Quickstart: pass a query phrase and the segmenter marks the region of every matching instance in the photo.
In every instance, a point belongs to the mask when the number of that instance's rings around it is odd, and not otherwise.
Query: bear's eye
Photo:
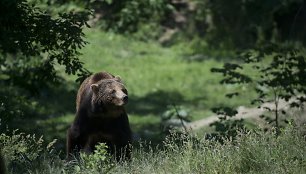
[[[122,89],[122,91],[126,94],[127,94],[127,90],[126,89]]]
[[[113,94],[117,91],[113,89],[111,92],[111,94]]]

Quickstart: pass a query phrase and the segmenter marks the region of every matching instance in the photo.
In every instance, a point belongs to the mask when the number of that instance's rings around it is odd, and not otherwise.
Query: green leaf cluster
[[[81,29],[88,26],[86,22],[90,13],[89,11],[73,12],[60,13],[57,17],[52,16],[47,12],[41,9],[25,0],[3,0],[0,4],[0,79],[1,94],[0,101],[1,107],[0,114],[4,117],[14,117],[16,111],[25,112],[24,106],[31,105],[30,97],[51,85],[58,83],[60,79],[55,68],[56,65],[63,65],[67,74],[74,74],[79,76],[79,80],[83,79],[91,73],[83,67],[83,63],[79,59],[80,54],[79,50],[87,43],[84,39],[84,34]]]
[[[240,53],[240,59],[244,62],[239,64],[224,64],[223,68],[212,68],[212,72],[220,73],[225,77],[219,82],[223,84],[242,84],[247,86],[248,90],[252,90],[257,93],[257,97],[251,101],[252,104],[256,104],[260,107],[262,107],[273,114],[273,118],[264,115],[260,116],[265,119],[279,130],[283,121],[288,123],[289,119],[285,118],[281,119],[280,115],[286,115],[286,110],[278,108],[281,100],[283,100],[289,103],[291,107],[303,107],[306,97],[306,83],[305,79],[306,75],[306,60],[303,54],[298,50],[290,46],[274,44],[270,43],[254,49]],[[222,107],[212,110],[217,113],[225,115],[225,117],[222,121],[226,120],[226,116],[233,116],[238,112],[233,112],[232,109]],[[240,91],[230,94],[225,95],[230,98],[234,96],[238,96],[240,92]],[[272,102],[273,106],[274,107],[262,106],[262,104]],[[246,71],[241,71],[244,67]]]

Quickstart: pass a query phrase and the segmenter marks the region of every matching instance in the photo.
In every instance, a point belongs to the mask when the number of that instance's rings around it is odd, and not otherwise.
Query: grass
[[[115,75],[121,76],[129,92],[129,103],[127,106],[127,110],[133,132],[138,133],[142,139],[160,142],[160,116],[173,105],[181,106],[188,111],[193,121],[204,118],[213,114],[210,109],[216,106],[231,106],[248,105],[247,99],[252,97],[253,94],[247,92],[247,88],[239,87],[232,85],[220,85],[219,82],[222,77],[218,74],[211,73],[210,69],[214,67],[222,67],[223,61],[207,57],[202,61],[188,61],[192,51],[192,43],[183,43],[177,44],[171,47],[163,47],[157,43],[152,41],[145,42],[133,39],[129,37],[104,32],[94,29],[85,29],[86,39],[89,43],[86,47],[81,50],[82,54],[80,58],[84,63],[84,66],[92,72],[107,71]],[[46,89],[43,94],[37,102],[35,107],[39,110],[39,117],[23,119],[14,127],[10,127],[10,129],[16,128],[30,132],[34,132],[45,137],[48,142],[58,138],[60,143],[59,148],[64,149],[66,130],[74,118],[75,108],[75,101],[78,85],[75,81],[76,76],[70,76],[64,73],[63,67],[59,66],[56,68],[64,80],[62,84],[51,89]],[[228,100],[223,96],[229,92],[238,91],[246,91],[245,96],[235,99]]]
[[[204,63],[188,63],[183,61],[183,56],[186,50],[180,48],[163,48],[156,43],[146,43],[138,41],[134,41],[124,37],[102,33],[96,30],[87,34],[90,43],[83,51],[83,55],[81,60],[85,62],[85,67],[94,72],[105,70],[121,76],[128,88],[131,100],[129,108],[130,114],[137,116],[141,116],[158,115],[167,110],[166,105],[176,104],[191,105],[202,101],[203,106],[196,107],[198,111],[203,111],[200,117],[206,116],[209,109],[202,110],[207,104],[203,103],[209,92],[203,87],[207,81],[217,85],[218,79],[213,78],[210,72],[210,68],[219,64],[214,61],[208,61]],[[203,77],[204,73],[208,76]]]
[[[202,118],[211,114],[210,108],[216,105],[224,104],[224,94],[235,87],[229,86],[225,87],[219,84],[220,76],[211,73],[210,70],[213,67],[220,67],[223,63],[212,59],[208,59],[202,62],[189,62],[185,61],[186,55],[190,50],[188,43],[168,48],[164,48],[156,43],[144,42],[133,40],[121,36],[104,33],[94,29],[86,32],[87,38],[90,44],[82,50],[83,54],[81,60],[85,63],[85,67],[94,72],[105,70],[122,77],[129,91],[131,101],[128,107],[129,113],[133,116],[148,116],[152,115],[157,116],[166,110],[166,106],[174,104],[188,106],[192,112],[194,119]],[[237,101],[231,105],[243,104]]]
[[[273,134],[269,134],[260,133],[258,134],[254,133],[240,134],[238,139],[233,141],[226,141],[225,144],[220,144],[213,141],[209,141],[202,139],[196,139],[199,141],[194,141],[192,137],[181,136],[177,138],[182,141],[178,144],[173,142],[177,141],[177,139],[170,139],[165,142],[166,147],[164,150],[153,153],[149,152],[138,151],[139,155],[132,164],[130,168],[130,164],[120,165],[114,169],[114,173],[303,173],[306,169],[304,146],[303,145],[304,140],[297,140],[294,135],[288,132],[281,137],[275,138]],[[292,142],[298,143],[293,146]]]
[[[288,173],[297,174],[306,172],[306,155],[305,136],[300,129],[289,126],[278,136],[272,131],[267,132],[255,131],[241,133],[234,139],[226,139],[222,145],[214,140],[208,140],[202,137],[182,134],[173,134],[167,137],[162,148],[156,149],[151,146],[145,149],[145,144],[139,148],[134,149],[131,162],[116,162],[106,155],[104,146],[100,146],[95,154],[89,155],[81,155],[80,159],[67,163],[59,158],[57,152],[53,150],[52,145],[45,147],[40,139],[34,138],[36,136],[16,134],[10,137],[3,134],[0,137],[1,142],[3,142],[3,155],[5,153],[6,165],[11,173],[114,173],[139,173],[143,174],[160,173],[276,173],[283,174]]]
[[[189,112],[193,121],[212,115],[211,108],[217,106],[236,106],[243,105],[248,106],[248,101],[254,94],[249,92],[247,86],[219,85],[221,76],[210,72],[212,67],[222,67],[223,61],[207,57],[204,61],[187,61],[192,49],[189,43],[183,43],[168,47],[162,47],[157,43],[149,41],[145,42],[114,34],[102,32],[96,29],[89,29],[85,31],[89,44],[83,49],[81,58],[86,68],[93,72],[105,70],[122,77],[129,91],[130,101],[127,108],[132,129],[143,140],[152,144],[146,145],[137,142],[134,148],[132,161],[127,163],[117,163],[105,156],[95,156],[67,163],[62,160],[65,141],[65,135],[67,128],[74,118],[76,93],[79,85],[74,81],[77,77],[64,74],[63,67],[57,66],[58,70],[64,80],[63,84],[51,89],[47,89],[35,104],[41,117],[22,120],[18,127],[38,135],[43,135],[47,142],[58,139],[57,143],[51,149],[44,146],[40,140],[36,141],[35,136],[1,135],[0,140],[6,142],[1,144],[10,173],[101,173],[101,170],[113,173],[302,173],[306,172],[305,151],[305,137],[297,130],[284,130],[283,134],[277,139],[273,133],[252,132],[241,135],[235,140],[228,140],[221,144],[213,140],[207,140],[200,136],[211,130],[207,128],[202,129],[200,134],[194,136],[190,135],[176,136],[165,139],[160,130],[160,116],[173,105],[180,105]],[[229,100],[224,97],[225,93],[244,90],[245,94],[238,98]]]
[[[127,110],[133,131],[144,136],[143,138],[149,140],[160,139],[160,116],[173,105],[183,106],[189,113],[192,117],[192,120],[197,120],[212,115],[211,108],[217,106],[223,105],[231,106],[248,105],[245,100],[253,95],[249,93],[239,99],[229,101],[224,96],[226,93],[241,90],[247,91],[247,89],[231,85],[224,86],[219,84],[221,76],[210,72],[210,68],[222,66],[223,62],[212,58],[207,58],[202,61],[186,61],[192,51],[191,43],[183,43],[175,45],[171,47],[162,47],[158,43],[150,41],[145,42],[122,36],[110,33],[105,33],[97,29],[85,29],[86,39],[89,43],[86,47],[81,50],[82,54],[80,58],[84,63],[84,66],[92,72],[107,71],[120,76],[126,85],[129,92],[129,103],[127,106]],[[38,107],[42,108],[41,117],[30,121],[30,123],[22,123],[24,128],[36,133],[43,134],[49,142],[56,137],[63,144],[59,147],[64,147],[66,129],[73,119],[75,110],[75,98],[79,84],[75,83],[76,76],[69,76],[65,74],[62,67],[58,66],[57,68],[60,74],[65,80],[63,84],[53,89],[46,92],[40,99]],[[35,122],[35,128],[31,125]]]
[[[224,104],[224,93],[236,87],[219,85],[220,76],[210,72],[211,67],[219,67],[224,63],[213,59],[208,59],[202,62],[189,62],[185,61],[187,55],[191,48],[187,43],[167,48],[162,47],[158,44],[153,42],[143,42],[112,34],[100,32],[99,30],[94,29],[86,32],[87,39],[89,43],[82,51],[83,55],[81,59],[85,64],[86,68],[93,72],[97,72],[105,70],[122,77],[129,91],[131,101],[128,107],[129,113],[133,116],[148,116],[152,115],[157,116],[166,110],[166,106],[174,104],[180,105],[184,105],[190,108],[195,119],[203,118],[211,114],[210,108],[216,105]],[[236,101],[230,105],[235,105],[245,103],[245,101]]]

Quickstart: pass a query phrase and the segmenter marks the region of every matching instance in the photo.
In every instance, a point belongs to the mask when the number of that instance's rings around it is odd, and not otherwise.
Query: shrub
[[[80,156],[80,160],[75,164],[73,173],[107,173],[112,169],[113,165],[111,161],[111,159],[107,152],[107,148],[109,148],[105,145],[107,144],[101,143],[97,145],[96,144],[96,149],[95,149],[93,154],[89,154],[81,153]]]
[[[16,130],[9,135],[2,133],[0,136],[0,148],[5,157],[6,164],[9,169],[12,173],[24,173],[36,169],[39,165],[41,161],[44,161],[46,153],[51,159],[52,155],[54,158],[54,150],[53,145],[55,144],[56,140],[53,141],[46,146],[44,146],[44,141],[42,137],[37,138],[35,134],[31,135],[30,134],[26,135],[25,133],[20,133]]]
[[[241,54],[242,63],[225,63],[223,68],[212,68],[211,72],[221,73],[224,77],[220,82],[221,84],[236,85],[245,85],[249,92],[254,90],[258,96],[250,102],[251,104],[255,104],[273,114],[273,118],[269,117],[266,115],[261,115],[261,117],[266,119],[271,125],[275,127],[278,132],[281,127],[283,122],[287,123],[291,118],[286,114],[286,110],[279,107],[281,100],[283,100],[289,103],[291,108],[295,107],[298,108],[302,108],[306,100],[305,96],[306,94],[306,81],[305,79],[306,73],[305,69],[306,65],[306,60],[304,56],[300,51],[289,46],[270,43],[245,52]],[[220,108],[215,109],[216,113],[231,117],[235,115],[238,111],[234,111],[230,108],[221,108],[221,114],[220,112]],[[239,96],[241,92],[234,92],[236,93],[226,94],[227,97],[231,98],[235,96]],[[269,102],[272,102],[272,107],[262,105]],[[281,119],[281,115],[285,115],[286,119]],[[225,116],[223,120],[227,120]]]

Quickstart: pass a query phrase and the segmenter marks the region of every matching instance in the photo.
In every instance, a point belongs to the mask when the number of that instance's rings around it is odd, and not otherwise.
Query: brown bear
[[[123,106],[128,102],[128,93],[120,78],[106,72],[101,72],[92,75],[83,81],[78,91],[76,102],[76,115],[74,120],[67,132],[67,160],[73,152],[83,151],[89,153],[93,151],[98,143],[105,143],[108,147],[110,154],[114,155],[117,160],[126,159],[130,159],[131,147],[130,148],[131,138],[131,130],[129,125],[128,116]]]

